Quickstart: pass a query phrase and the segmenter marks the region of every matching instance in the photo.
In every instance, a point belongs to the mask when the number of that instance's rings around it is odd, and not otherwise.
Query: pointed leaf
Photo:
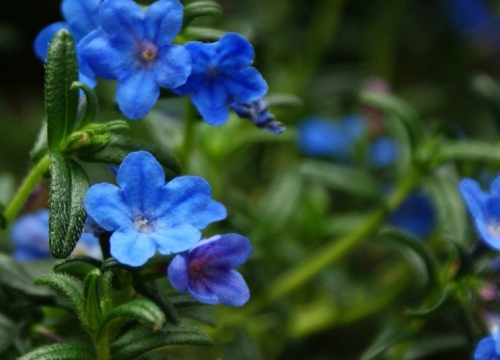
[[[77,279],[71,276],[63,274],[49,274],[38,278],[35,282],[36,285],[44,285],[48,286],[67,299],[71,304],[80,320],[83,322],[84,318],[84,299],[83,284]]]
[[[77,256],[73,256],[69,258],[59,261],[55,264],[53,268],[54,272],[73,272],[71,269],[74,267],[79,267],[83,266],[87,269],[96,268],[100,268],[102,264],[102,261],[89,256],[83,255],[79,255]],[[84,272],[87,273],[88,271]]]
[[[19,360],[95,360],[96,356],[93,350],[90,346],[78,343],[58,343],[46,346],[37,349],[17,359]]]
[[[38,287],[34,285],[34,278],[26,272],[23,266],[7,255],[0,254],[0,285],[13,289],[30,297],[37,298],[49,298],[53,296],[53,293],[44,289]]]
[[[419,310],[407,310],[405,313],[406,316],[414,318],[428,318],[432,317],[437,314],[438,314],[443,310],[447,309],[452,303],[453,297],[452,299],[450,287],[446,287],[438,300],[432,307]]]
[[[99,269],[94,269],[88,273],[85,279],[84,284],[84,305],[85,323],[88,328],[95,334],[101,322],[101,315],[100,298],[99,293],[100,291],[99,286],[99,282],[101,274]]]
[[[16,339],[18,335],[19,331],[19,327],[14,323],[7,317],[0,313],[0,353],[2,353],[11,346]]]
[[[171,325],[155,332],[148,328],[137,328],[133,329],[111,344],[111,360],[132,360],[150,351],[167,346],[176,345],[186,345],[213,346],[213,340],[204,332],[200,329],[187,325],[182,324],[178,325]]]
[[[85,105],[85,112],[82,117],[79,123],[77,128],[80,129],[84,127],[89,124],[93,123],[97,115],[97,107],[98,109],[97,97],[93,89],[92,89],[83,83],[77,81],[72,84],[72,89],[82,90],[85,95],[86,102]]]
[[[165,316],[160,308],[151,301],[143,299],[136,299],[112,309],[103,320],[98,331],[98,338],[106,329],[106,327],[111,325],[113,321],[120,320],[118,321],[130,320],[134,320],[144,324],[150,325],[154,330],[159,328],[165,323]]]
[[[437,223],[441,227],[444,238],[457,242],[463,245],[465,245],[468,220],[464,203],[458,191],[457,185],[452,181],[445,179],[435,177],[426,183],[425,186],[428,189],[434,203],[438,219]]]
[[[48,145],[51,151],[59,151],[58,147],[65,138],[72,130],[75,124],[78,107],[78,90],[71,87],[73,83],[78,80],[78,66],[74,41],[68,30],[60,30],[53,38],[49,46],[46,67],[45,102],[48,134]]]
[[[199,17],[206,16],[222,16],[222,8],[217,2],[204,0],[203,1],[199,1],[188,4],[184,7],[183,26],[184,28],[195,19]]]
[[[363,360],[370,360],[375,358],[394,346],[401,342],[411,339],[414,335],[412,331],[407,327],[400,324],[389,323],[379,334],[368,348],[365,350],[360,359]]]
[[[468,141],[460,140],[462,141],[451,142],[444,144],[439,148],[436,160],[439,163],[456,160],[483,161],[498,164],[500,163],[500,146],[497,144],[491,144],[480,141],[466,140]]]
[[[175,307],[170,300],[167,294],[153,282],[146,282],[140,279],[136,278],[134,281],[134,287],[137,292],[154,302],[157,306],[161,308],[169,321],[177,325],[180,321],[180,317]]]
[[[57,258],[64,258],[69,256],[73,250],[81,235],[86,218],[86,214],[83,205],[83,198],[89,186],[89,180],[85,171],[75,161],[65,158],[61,153],[51,153],[50,160],[51,160],[50,171],[51,176],[50,189],[49,212],[49,244],[52,255]]]
[[[334,189],[346,192],[358,196],[379,199],[381,193],[377,181],[367,172],[360,169],[353,168],[325,162],[313,160],[305,160],[300,166],[300,172],[307,178],[316,181]]]

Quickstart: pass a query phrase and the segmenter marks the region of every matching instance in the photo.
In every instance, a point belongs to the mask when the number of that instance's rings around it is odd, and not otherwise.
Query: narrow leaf
[[[199,1],[188,4],[184,7],[183,28],[190,24],[193,20],[199,17],[206,16],[222,16],[222,8],[217,2],[204,0],[205,1]]]
[[[94,269],[88,273],[85,279],[84,284],[84,309],[85,323],[88,328],[91,329],[92,333],[95,334],[101,322],[101,314],[100,299],[99,292],[100,294],[99,283],[101,274],[99,269]]]
[[[51,158],[50,172],[51,176],[50,189],[49,212],[49,244],[52,255],[57,258],[64,258],[69,256],[73,250],[81,235],[85,223],[86,215],[83,205],[83,198],[89,186],[89,180],[85,171],[75,161],[65,158],[61,153],[51,153],[50,160]]]
[[[167,346],[176,345],[186,345],[213,346],[213,340],[204,332],[200,329],[182,324],[180,325],[172,325],[155,332],[148,328],[135,328],[130,331],[113,343],[111,345],[112,360],[132,360],[150,351]]]
[[[161,327],[165,321],[165,316],[160,308],[151,301],[143,299],[136,299],[112,309],[103,320],[98,331],[98,337],[102,335],[106,328],[112,324],[116,320],[122,321],[129,320],[134,320],[150,326],[155,330]]]
[[[16,339],[18,335],[19,331],[19,327],[8,318],[2,314],[0,314],[0,353],[2,353],[9,348]]]
[[[134,281],[134,287],[137,292],[154,302],[157,306],[161,308],[169,321],[174,324],[178,324],[180,321],[180,317],[175,307],[170,300],[167,294],[153,282],[146,282],[136,278]]]
[[[93,350],[90,346],[78,343],[58,343],[46,346],[45,346],[35,350],[17,359],[19,360],[95,360],[96,356]]]
[[[71,276],[63,274],[49,274],[38,278],[35,282],[36,285],[44,285],[48,286],[67,299],[71,304],[80,320],[84,321],[84,295],[82,283],[77,279]]]
[[[440,163],[457,160],[483,161],[498,164],[500,163],[500,146],[497,144],[491,144],[479,141],[467,140],[469,141],[464,141],[450,142],[442,145],[439,149],[436,159]]]
[[[463,201],[459,193],[457,185],[452,181],[445,179],[435,177],[426,183],[425,186],[429,191],[433,200],[437,213],[438,221],[443,233],[443,237],[459,243],[465,245],[467,225],[468,223],[466,210]]]
[[[423,309],[415,310],[407,310],[405,313],[406,316],[414,318],[428,318],[433,316],[439,313],[443,310],[448,308],[448,307],[452,302],[452,298],[450,288],[446,287],[438,300],[432,307]]]
[[[370,360],[375,358],[394,346],[401,342],[411,339],[414,335],[410,329],[406,327],[401,324],[390,323],[383,329],[368,348],[362,355],[360,359],[363,360]]]
[[[72,130],[75,124],[78,107],[78,90],[72,88],[72,83],[78,80],[78,66],[74,41],[69,31],[65,30],[60,30],[53,38],[49,46],[46,67],[45,102],[48,133],[48,145],[51,151],[57,151],[60,144]]]
[[[79,255],[77,256],[73,256],[69,258],[59,261],[55,264],[53,268],[54,272],[66,272],[74,266],[77,265],[86,265],[86,268],[101,268],[102,261],[89,256],[83,255]]]
[[[313,160],[305,160],[300,166],[300,173],[307,178],[325,185],[331,188],[349,193],[358,196],[372,198],[380,198],[381,191],[376,180],[367,172],[362,170],[330,163]]]
[[[93,89],[92,89],[83,83],[77,81],[72,84],[72,89],[82,90],[85,95],[86,102],[85,103],[85,111],[79,123],[77,128],[80,129],[84,127],[89,124],[93,123],[97,115],[98,104],[97,101],[97,97]]]

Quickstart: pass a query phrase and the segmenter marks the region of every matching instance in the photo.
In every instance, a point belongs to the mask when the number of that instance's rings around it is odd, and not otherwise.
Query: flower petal
[[[252,46],[246,38],[237,33],[227,33],[219,39],[220,53],[220,58],[218,68],[227,71],[233,71],[238,68],[242,68],[251,65],[255,54]]]
[[[110,242],[110,251],[112,256],[118,261],[123,264],[136,267],[145,264],[150,258],[154,256],[156,249],[156,243],[150,234],[138,231],[132,226],[127,227],[123,227],[117,230],[111,235]]]
[[[173,287],[180,292],[185,292],[188,287],[188,267],[187,258],[185,254],[179,254],[174,257],[169,266],[167,270],[167,274],[170,282]]]
[[[492,194],[496,197],[500,197],[500,173],[499,176],[497,176],[491,184],[490,189]]]
[[[145,15],[146,33],[147,31],[146,37],[159,45],[172,42],[180,31],[182,25],[183,13],[183,6],[178,0],[161,0],[153,3],[147,8]]]
[[[212,305],[219,304],[219,299],[217,295],[208,287],[203,279],[196,279],[190,278],[189,281],[188,290],[193,297],[198,301],[202,303]]]
[[[487,221],[484,211],[485,206],[487,198],[487,195],[483,193],[480,188],[478,183],[471,179],[465,179],[460,182],[459,187],[461,193],[467,204],[469,210],[472,215],[476,220]]]
[[[132,223],[133,221],[131,209],[129,207],[124,201],[120,189],[113,185],[105,183],[100,183],[90,187],[83,201],[84,207],[89,216],[93,218],[97,224],[107,231],[112,231]]]
[[[158,251],[162,254],[165,255],[182,252],[188,250],[200,240],[201,236],[200,231],[191,225],[184,223],[172,227],[168,226],[161,228],[160,224],[156,227],[154,231],[149,234],[155,240]]]
[[[250,296],[250,291],[242,275],[234,270],[229,271],[210,271],[207,278],[204,279],[205,286],[213,292],[217,296],[220,303],[229,306],[241,306],[249,300]]]
[[[213,222],[219,221],[224,219],[227,217],[227,213],[226,209],[224,205],[214,200],[212,200],[201,214],[198,215],[191,224],[195,226],[195,227],[199,229],[203,229]]]
[[[164,186],[165,192],[163,192],[159,201],[159,205],[156,212],[158,217],[168,218],[168,224],[176,224],[185,223],[196,224],[198,217],[203,216],[204,213],[211,200],[211,190],[209,184],[202,178],[195,176],[182,176],[173,179]]]
[[[40,60],[45,62],[47,55],[50,42],[54,36],[59,30],[64,29],[69,29],[69,24],[65,22],[56,22],[42,29],[35,39],[33,44],[35,53]]]
[[[61,11],[64,17],[70,25],[75,34],[75,42],[77,42],[85,35],[99,27],[98,16],[99,5],[101,4],[101,0],[63,0],[61,4]]]
[[[156,103],[159,97],[159,88],[155,80],[155,72],[147,69],[141,69],[133,73],[129,73],[127,77],[118,80],[116,95],[118,105],[123,114],[130,119],[139,119],[147,115]]]
[[[165,175],[163,169],[153,155],[145,151],[138,151],[131,153],[124,158],[119,168],[116,179],[118,184],[123,189],[123,196],[126,203],[143,213],[154,210],[158,206],[159,198],[158,193],[162,190],[165,183]]]
[[[183,46],[177,45],[165,45],[159,48],[159,57],[155,66],[155,79],[160,86],[168,88],[174,88],[184,84],[191,73],[191,56],[187,50]]]
[[[144,14],[140,6],[131,0],[106,0],[101,5],[99,9],[99,17],[101,25],[105,32],[112,37],[114,41],[124,44],[135,44],[140,39],[144,39]]]
[[[223,78],[224,86],[225,90],[228,94],[231,100],[240,103],[245,103],[262,98],[267,93],[268,89],[267,83],[257,69],[250,67],[246,67],[248,68],[240,69],[237,71],[227,72]]]
[[[474,353],[474,360],[495,360],[499,358],[500,358],[497,354],[495,348],[495,343],[494,339],[490,336],[482,339],[478,344]]]
[[[226,234],[224,235],[220,235],[201,241],[191,249],[189,254],[191,258],[198,258],[204,262],[206,266],[212,269],[233,269],[245,263],[251,254],[253,250],[249,240],[245,237],[238,234]]]
[[[500,250],[500,235],[495,233],[495,228],[490,228],[490,226],[495,226],[495,224],[488,224],[487,222],[481,221],[476,220],[475,223],[482,240],[491,248],[496,250]]]
[[[216,126],[223,125],[229,118],[229,111],[228,106],[230,102],[230,98],[224,85],[219,81],[209,80],[192,94],[191,99],[204,121],[211,125]]]

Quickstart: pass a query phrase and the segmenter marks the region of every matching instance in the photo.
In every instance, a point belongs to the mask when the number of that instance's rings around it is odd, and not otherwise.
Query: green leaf
[[[500,146],[497,144],[491,144],[480,141],[475,141],[471,140],[465,141],[459,141],[446,143],[439,147],[436,157],[436,161],[440,163],[457,160],[481,161],[499,164],[500,162]]]
[[[409,340],[414,337],[414,333],[407,327],[401,324],[397,323],[389,323],[382,330],[369,347],[365,350],[360,359],[363,360],[370,360],[375,358],[383,353],[392,347],[403,341]]]
[[[74,309],[79,319],[84,323],[84,306],[85,302],[84,299],[83,284],[77,279],[71,276],[63,274],[49,274],[38,278],[35,282],[36,285],[46,285],[53,289],[59,294],[68,300]]]
[[[185,37],[186,41],[195,40],[207,42],[214,42],[219,40],[226,32],[217,29],[201,27],[189,26],[183,32],[183,36]]]
[[[38,299],[41,298],[49,298],[53,296],[53,293],[44,289],[35,286],[33,277],[27,273],[23,266],[7,255],[0,254],[0,285],[17,291],[30,297]]]
[[[102,261],[96,259],[89,256],[81,255],[73,256],[69,258],[58,261],[54,266],[52,271],[62,273],[67,273],[76,276],[84,276],[90,271],[94,268],[101,268]]]
[[[111,344],[111,360],[132,360],[150,351],[167,346],[176,345],[186,345],[213,346],[213,340],[204,332],[198,328],[182,324],[168,326],[156,332],[148,328],[137,328],[133,329]]]
[[[386,119],[386,123],[385,123],[389,133],[391,134],[393,138],[397,140],[398,148],[398,156],[396,161],[396,165],[398,172],[399,177],[403,177],[406,176],[412,165],[413,161],[413,151],[412,144],[408,130],[404,123],[397,118],[394,114],[389,114]]]
[[[155,157],[165,169],[168,177],[174,177],[180,174],[181,170],[178,162],[174,157],[154,145],[143,142],[127,136],[113,134],[110,140],[106,146],[96,152],[77,154],[78,157],[83,160],[89,162],[100,162],[113,165],[119,165],[125,156],[134,151],[144,150],[152,153]]]
[[[61,143],[72,130],[76,121],[78,106],[78,90],[72,88],[72,83],[78,80],[78,64],[76,54],[74,41],[69,31],[65,30],[60,30],[53,38],[49,46],[47,58],[46,69],[45,101],[48,135],[48,145],[50,150],[57,152]]]
[[[195,2],[185,5],[184,9],[183,22],[183,28],[187,27],[193,20],[199,17],[206,16],[222,16],[222,8],[217,2],[204,0],[205,1],[199,1]]]
[[[108,326],[111,326],[113,322],[129,320],[134,320],[144,324],[150,325],[155,330],[159,329],[165,322],[165,316],[162,310],[154,303],[148,300],[142,299],[136,299],[114,308],[106,315],[101,324],[98,333],[97,332],[99,338],[101,336]]]
[[[451,291],[449,286],[445,288],[437,302],[432,306],[428,308],[417,310],[408,310],[405,312],[405,316],[415,318],[428,318],[440,313],[443,310],[448,308],[452,303],[453,299]]]
[[[445,179],[434,177],[425,183],[424,185],[430,193],[434,203],[438,219],[437,223],[441,228],[443,233],[443,237],[459,243],[465,246],[467,225],[468,224],[467,213],[462,199],[458,191],[458,188],[455,182]]]
[[[163,310],[164,313],[170,322],[177,324],[180,322],[180,317],[175,307],[170,300],[167,294],[153,282],[146,282],[138,278],[134,278],[134,289],[139,293],[152,301]]]
[[[381,191],[377,182],[369,172],[363,170],[335,164],[314,160],[305,160],[300,166],[300,171],[303,176],[314,181],[321,183],[331,188],[349,193],[358,196],[370,198],[380,199]]]
[[[72,89],[81,90],[84,92],[86,101],[85,112],[80,121],[77,128],[80,129],[94,122],[97,115],[98,104],[97,101],[97,97],[94,91],[89,87],[83,83],[77,81],[72,84]]]
[[[0,354],[9,348],[16,339],[19,333],[19,327],[14,323],[7,317],[0,313]]]
[[[17,359],[19,360],[95,360],[96,356],[92,348],[88,345],[77,343],[58,343],[46,346],[45,346],[35,350]]]
[[[84,311],[85,323],[87,328],[91,329],[94,335],[101,323],[101,310],[100,295],[99,297],[100,289],[99,289],[101,273],[99,269],[94,269],[88,273],[85,279],[84,284]]]
[[[50,160],[51,160],[50,171],[51,178],[50,187],[49,214],[49,244],[52,255],[57,258],[64,258],[69,256],[73,250],[81,235],[86,218],[86,214],[83,205],[83,199],[90,183],[86,172],[75,161],[65,158],[61,153],[51,153]]]
[[[386,239],[393,241],[398,244],[402,245],[406,248],[412,249],[420,258],[425,266],[426,271],[426,275],[431,286],[438,287],[440,283],[438,269],[436,262],[429,251],[421,240],[407,233],[402,232],[394,228],[384,228],[379,231],[378,235]]]

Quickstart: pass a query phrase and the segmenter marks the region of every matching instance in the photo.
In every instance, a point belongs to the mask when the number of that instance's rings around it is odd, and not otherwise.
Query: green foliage
[[[68,343],[62,343],[54,344],[42,347],[19,358],[19,360],[95,360],[95,354],[92,348],[83,344],[66,342]]]

